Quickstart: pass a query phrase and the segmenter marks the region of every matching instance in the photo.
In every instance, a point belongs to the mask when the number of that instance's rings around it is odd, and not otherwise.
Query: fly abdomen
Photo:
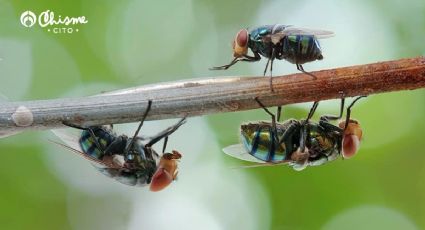
[[[95,141],[91,135],[88,130],[84,130],[82,133],[79,141],[81,149],[83,150],[83,152],[92,157],[98,159],[102,159],[103,155],[104,155],[104,151],[113,141],[116,138],[114,134],[110,131],[106,130],[103,128],[99,126],[93,126],[95,127],[91,127],[91,129],[96,137],[99,144],[102,149],[99,149]]]
[[[311,35],[288,35],[282,39],[282,51],[281,58],[282,58],[294,64],[302,64],[313,61],[318,60],[322,60],[323,58],[319,42],[315,36]]]
[[[286,154],[285,143],[279,144],[277,139],[272,131],[272,127],[253,124],[249,124],[246,126],[242,126],[242,141],[249,154],[261,160],[268,162],[280,162],[285,160]]]

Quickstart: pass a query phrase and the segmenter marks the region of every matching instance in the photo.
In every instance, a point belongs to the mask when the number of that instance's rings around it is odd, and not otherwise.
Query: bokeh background
[[[246,163],[225,156],[220,150],[224,147],[238,142],[238,127],[244,121],[270,119],[263,111],[257,110],[192,118],[170,140],[169,149],[179,149],[183,154],[178,181],[161,193],[150,193],[144,188],[134,188],[122,185],[98,173],[82,158],[47,141],[56,138],[49,131],[24,133],[0,140],[0,229],[425,229],[425,90],[418,90],[374,95],[362,100],[354,107],[353,116],[362,122],[364,138],[357,156],[349,160],[339,160],[330,164],[297,172],[286,166],[246,169],[229,169]],[[316,70],[425,55],[425,0],[352,1],[274,0],[266,1],[226,0],[134,1],[8,1],[0,0],[0,92],[5,100],[27,100],[82,96],[144,84],[189,78],[228,75],[261,75],[266,61],[239,64],[224,72],[208,71],[209,67],[228,63],[231,58],[231,41],[239,29],[277,23],[334,31],[337,36],[321,41],[325,60],[304,65],[306,70]],[[26,9],[38,14],[48,9],[64,16],[86,16],[88,24],[72,27],[80,30],[71,34],[55,34],[37,26],[26,28],[20,24],[20,16]],[[301,118],[306,115],[311,103],[284,106],[284,118]],[[148,122],[142,129],[143,134],[152,134],[172,124],[175,120]],[[322,102],[316,114],[337,113],[339,101]],[[275,63],[275,74],[296,73],[295,66],[282,61]],[[132,133],[135,125],[118,126],[119,132]]]

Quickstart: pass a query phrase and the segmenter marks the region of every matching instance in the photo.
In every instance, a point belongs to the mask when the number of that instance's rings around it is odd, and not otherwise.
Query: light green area
[[[226,72],[209,72],[208,68],[231,60],[230,42],[237,29],[256,26],[259,9],[274,1],[215,0],[199,1],[106,1],[102,2],[76,1],[0,1],[0,74],[4,83],[0,90],[13,100],[55,98],[81,84],[89,85],[98,83],[113,85],[118,89],[142,84],[198,77],[241,74],[246,75],[252,74],[252,65],[263,71],[263,64],[240,64]],[[361,101],[354,107],[353,116],[364,126],[364,137],[359,154],[350,160],[339,160],[330,164],[297,172],[290,168],[281,166],[250,169],[243,172],[257,179],[266,192],[271,206],[269,217],[261,216],[262,210],[256,210],[260,218],[271,219],[270,229],[345,229],[349,225],[365,229],[425,229],[425,91],[417,90],[375,95]],[[54,161],[46,161],[43,145],[51,144],[34,132],[0,140],[0,152],[2,163],[0,169],[0,229],[79,229],[93,224],[70,224],[74,217],[69,217],[70,201],[74,209],[90,207],[99,221],[93,228],[101,226],[102,212],[118,216],[125,223],[131,210],[130,206],[114,200],[112,195],[92,196],[79,192],[56,177],[56,172],[46,165]],[[390,42],[383,40],[382,45],[374,50],[363,50],[359,47],[350,47],[336,37],[326,41],[322,48],[327,55],[350,61],[351,54],[361,51],[366,63],[375,52],[383,60],[417,56],[425,54],[425,1],[366,1],[358,2],[345,0],[334,6],[342,9],[345,4],[359,4],[373,12],[382,22]],[[86,16],[90,23],[78,26],[79,32],[71,34],[53,34],[40,27],[26,28],[19,23],[19,16],[26,10],[41,12],[48,9],[70,16]],[[270,119],[262,110],[212,115],[207,119],[221,148],[239,142],[238,129],[241,122]],[[307,110],[287,105],[284,109],[284,118],[302,118],[307,114]],[[362,32],[362,27],[356,27],[351,36],[365,45],[374,34]],[[308,5],[309,1],[287,2],[291,11],[303,11],[303,7],[297,8],[297,4]],[[223,155],[222,159],[231,166],[245,164]],[[288,9],[281,8],[272,10],[271,15],[289,15]],[[326,53],[326,47],[334,43],[339,45],[338,52]],[[278,65],[295,72],[295,67],[282,61]],[[208,154],[218,154],[207,150],[201,154],[200,159],[208,159]],[[353,26],[341,18],[331,18],[335,21],[341,20],[345,28]],[[360,22],[366,28],[374,25],[375,21]],[[281,16],[287,20],[280,23],[297,24],[291,18]],[[91,213],[80,214],[88,219],[80,220],[90,222]],[[350,12],[361,19],[363,11]],[[382,56],[382,50],[390,50],[391,56]],[[318,113],[330,113],[319,106]],[[328,16],[319,12],[321,19]],[[120,206],[116,214],[113,209]],[[310,19],[314,26],[315,18]]]

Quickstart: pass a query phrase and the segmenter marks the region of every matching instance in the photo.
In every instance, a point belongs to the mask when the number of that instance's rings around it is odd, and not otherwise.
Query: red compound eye
[[[233,56],[236,57],[240,57],[246,55],[248,51],[248,37],[249,39],[248,31],[245,29],[243,29],[238,32],[234,40],[232,45],[233,49]]]
[[[244,30],[241,30],[237,33],[236,38],[235,40],[238,46],[241,47],[246,47],[248,42],[248,31],[246,29],[242,29]]]
[[[153,174],[152,180],[150,184],[150,190],[154,192],[159,191],[163,189],[169,185],[173,180],[173,176],[163,168],[158,168],[154,175]]]
[[[344,136],[342,146],[342,154],[344,158],[349,158],[354,156],[357,152],[360,146],[360,142],[362,137],[362,130],[358,121],[351,119],[348,123],[347,127],[345,127],[345,121],[341,121],[339,124],[340,128],[344,129]]]
[[[354,156],[357,152],[359,148],[360,144],[360,140],[359,140],[358,136],[351,134],[347,134],[349,135],[344,135],[343,142],[342,150],[342,154],[344,158],[350,158]]]

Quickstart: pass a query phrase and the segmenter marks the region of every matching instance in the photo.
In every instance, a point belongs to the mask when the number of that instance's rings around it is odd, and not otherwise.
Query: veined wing
[[[223,153],[224,152],[228,155],[238,159],[246,161],[253,162],[253,164],[249,165],[240,166],[232,167],[232,169],[242,169],[251,168],[264,167],[271,166],[286,165],[291,161],[287,160],[280,162],[275,163],[271,162],[266,162],[258,159],[247,153],[243,145],[241,144],[236,144],[227,147],[223,149]]]
[[[81,152],[82,152],[79,142],[79,136],[75,134],[70,133],[68,128],[64,128],[66,129],[52,129],[51,131],[62,141],[67,145],[72,148]]]
[[[143,187],[148,185],[148,178],[151,178],[147,175],[143,176],[139,176],[131,171],[127,171],[127,173],[120,168],[105,168],[97,167],[95,166],[98,171],[104,175],[105,175],[123,184],[130,186],[136,186]]]
[[[119,155],[112,156],[112,159],[106,160],[105,159],[101,160],[92,157],[82,151],[79,142],[79,135],[73,135],[70,130],[64,129],[56,129],[51,131],[62,140],[65,144],[52,140],[50,141],[71,151],[81,156],[90,161],[95,168],[101,173],[116,180],[121,183],[132,186],[145,186],[149,183],[147,181],[149,177],[147,176],[138,176],[130,170],[125,168],[123,164],[124,160],[123,156]],[[122,170],[127,170],[126,173]]]
[[[248,153],[245,148],[242,144],[236,144],[223,148],[222,151],[228,155],[241,160],[259,163],[267,163],[263,161],[256,158]]]
[[[327,38],[335,36],[334,32],[325,30],[320,30],[301,28],[292,27],[288,27],[281,31],[276,33],[276,35],[279,34],[279,36],[283,36],[294,35],[312,35],[316,37],[321,39],[323,38]]]
[[[310,35],[315,36],[315,37],[320,39],[332,37],[335,35],[333,31],[319,30],[310,29],[291,27],[287,27],[283,30],[277,31],[265,37],[264,40],[274,42],[272,43],[276,44],[281,41],[281,39],[285,37],[285,36],[296,35]]]
[[[52,140],[50,140],[51,142],[56,144],[67,149],[72,152],[76,153],[86,159],[93,163],[93,165],[97,168],[105,167],[112,168],[117,168],[117,166],[112,164],[110,165],[102,161],[89,156],[89,155],[85,154],[82,150],[79,143],[79,136],[70,133],[69,130],[65,129],[52,129],[51,131],[65,143],[65,144]]]

